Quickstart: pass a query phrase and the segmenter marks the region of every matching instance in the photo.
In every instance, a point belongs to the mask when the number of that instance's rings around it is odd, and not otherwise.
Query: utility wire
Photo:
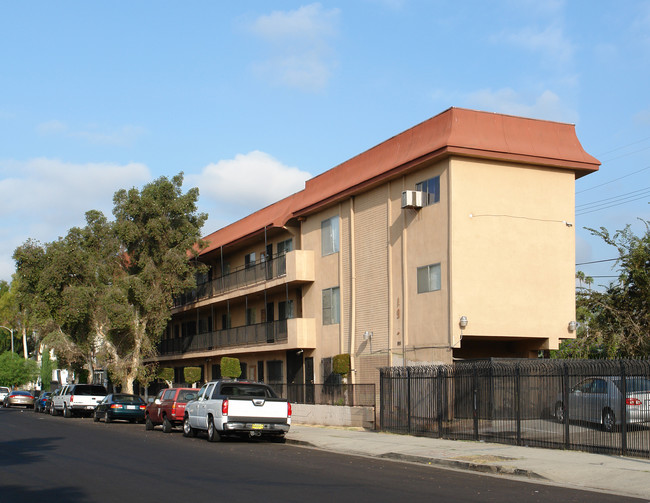
[[[582,193],[610,184],[614,182],[622,179],[650,169],[650,165],[646,167],[632,173],[625,175],[592,187],[578,191],[575,192],[576,195]]]
[[[580,263],[579,263],[574,264],[577,266],[591,264],[607,262],[620,260],[620,259],[625,257],[620,257],[618,258],[606,259],[593,261]]]
[[[602,199],[598,201],[580,204],[575,207],[578,212],[580,208],[586,209],[586,207],[591,206],[603,204],[603,203],[617,200],[625,197],[629,197],[634,195],[638,195],[646,192],[650,193],[650,187],[645,187],[647,188],[640,189],[620,195],[608,198]]]
[[[576,216],[579,216],[609,208],[617,206],[645,198],[649,195],[644,195],[619,202],[588,210],[576,213]]]

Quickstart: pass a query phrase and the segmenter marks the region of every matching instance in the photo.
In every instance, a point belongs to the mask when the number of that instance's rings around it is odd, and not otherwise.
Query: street
[[[109,424],[95,423],[89,418],[66,418],[34,413],[31,409],[0,409],[0,430],[2,434],[0,452],[0,502],[56,501],[61,502],[199,501],[204,500],[309,502],[354,501],[422,501],[436,499],[458,502],[482,501],[517,502],[526,501],[603,502],[640,501],[615,495],[572,490],[541,484],[440,469],[427,466],[340,455],[288,444],[284,445],[257,441],[227,441],[215,444],[208,443],[204,436],[185,438],[179,430],[164,435],[160,430],[145,431],[144,425],[117,422]]]

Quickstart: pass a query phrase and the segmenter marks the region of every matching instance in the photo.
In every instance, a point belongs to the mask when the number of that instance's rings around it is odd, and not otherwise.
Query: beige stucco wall
[[[574,220],[574,174],[569,171],[499,164],[476,160],[458,158],[452,160],[449,172],[449,196],[451,204],[451,260],[450,269],[452,333],[455,342],[460,340],[459,318],[466,315],[469,322],[464,335],[506,337],[550,337],[549,349],[556,349],[559,337],[569,337],[568,324],[575,316],[574,272],[575,252],[574,228],[564,224]]]

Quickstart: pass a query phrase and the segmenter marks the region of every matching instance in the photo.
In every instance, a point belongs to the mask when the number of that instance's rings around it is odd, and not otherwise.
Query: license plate
[[[263,429],[264,425],[262,424],[254,423],[256,424],[252,424],[252,429],[255,430],[259,430]]]
[[[129,405],[128,404],[127,409],[132,410],[138,409],[137,408],[137,406],[133,405]]]
[[[95,408],[95,406],[86,406],[86,409],[89,410],[94,410]]]

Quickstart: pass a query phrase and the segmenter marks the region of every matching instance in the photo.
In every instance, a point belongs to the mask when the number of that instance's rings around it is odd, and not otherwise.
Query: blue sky
[[[111,216],[113,192],[121,188],[140,187],[158,177],[185,173],[186,187],[200,187],[200,209],[210,215],[204,235],[304,187],[304,181],[453,106],[574,123],[583,148],[603,162],[601,171],[576,182],[576,261],[580,263],[613,258],[617,254],[582,228],[603,226],[613,231],[631,223],[638,234],[645,230],[637,218],[650,218],[650,1],[548,0],[445,1],[405,0],[362,0],[309,2],[254,0],[242,2],[193,1],[15,2],[0,1],[0,279],[9,280],[15,268],[11,257],[14,249],[30,237],[44,243],[55,240],[73,226],[83,225],[85,211],[96,208]],[[612,276],[611,262],[579,266],[589,276]],[[596,285],[608,282],[609,278],[595,278]]]

